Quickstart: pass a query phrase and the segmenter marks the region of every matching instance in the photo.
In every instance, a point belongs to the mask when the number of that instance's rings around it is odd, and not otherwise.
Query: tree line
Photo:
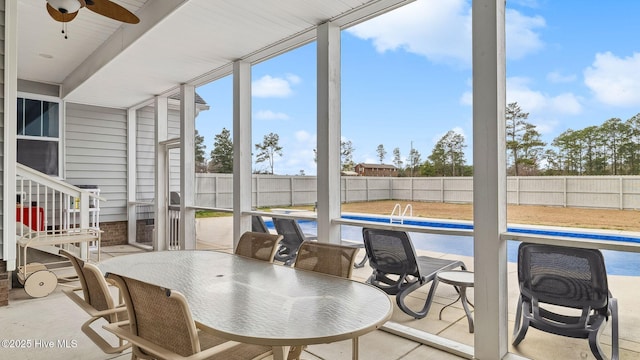
[[[206,146],[204,143],[204,137],[195,130],[195,152],[196,172],[225,173],[233,173],[233,144],[230,131],[224,127],[221,132],[214,137],[213,149],[210,154],[210,159],[208,162],[205,157]],[[274,174],[274,164],[275,156],[283,156],[283,149],[279,144],[279,135],[274,133],[270,133],[264,136],[262,143],[255,144],[256,153],[256,163],[267,162],[268,170],[254,170],[254,173],[261,173]]]
[[[577,130],[569,129],[557,136],[549,145],[543,141],[535,125],[528,121],[529,113],[524,112],[517,102],[507,104],[505,111],[505,133],[507,168],[508,175],[522,176],[535,175],[640,175],[640,113],[624,121],[619,118],[608,119],[598,126],[590,126]],[[467,147],[464,136],[451,129],[435,143],[430,155],[423,162],[420,152],[412,146],[407,157],[402,157],[399,147],[393,149],[391,162],[399,171],[399,176],[473,176],[473,167],[467,164],[464,151]],[[199,135],[196,129],[196,171],[201,172],[233,173],[233,145],[229,130],[224,127],[220,134],[215,135],[214,144],[208,162],[205,157],[204,137]],[[274,133],[265,135],[262,142],[254,145],[257,152],[255,162],[259,163],[266,162],[267,170],[254,170],[254,173],[274,173],[274,157],[283,155],[283,149],[279,144],[279,136]],[[355,150],[352,141],[341,141],[341,166],[343,171],[353,171],[356,165],[353,159]],[[376,149],[378,159],[381,164],[385,163],[387,152],[383,144],[379,144]],[[318,159],[314,148],[314,161]]]

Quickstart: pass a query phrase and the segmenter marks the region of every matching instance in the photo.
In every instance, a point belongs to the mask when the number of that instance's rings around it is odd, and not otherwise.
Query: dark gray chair
[[[617,301],[608,290],[607,276],[603,256],[599,250],[566,247],[540,244],[521,243],[518,252],[518,275],[520,292],[513,337],[513,345],[517,346],[524,338],[530,326],[539,330],[563,336],[575,338],[588,338],[590,348],[596,359],[603,360],[605,357],[600,347],[598,338],[603,326],[607,323],[610,316],[612,321],[612,359],[618,359],[618,326]],[[577,315],[575,309],[581,310],[581,315]],[[549,310],[549,306],[553,306],[553,311]]]
[[[275,259],[283,262],[288,266],[294,263],[299,246],[305,241],[310,241],[317,240],[317,237],[305,235],[295,219],[285,218],[277,218],[273,218],[274,225],[278,234],[283,235],[279,251],[276,254]],[[351,241],[341,241],[340,245],[355,248],[363,248],[364,244]],[[354,264],[354,268],[359,268],[363,266],[367,260],[366,256],[363,260],[358,263]]]
[[[363,228],[362,232],[367,256],[373,271],[367,282],[379,288],[390,295],[395,295],[398,307],[407,314],[417,319],[424,318],[429,311],[438,283],[437,272],[459,268],[466,271],[466,266],[462,261],[437,258],[416,255],[415,250],[408,234],[402,231]],[[431,288],[422,309],[415,311],[409,308],[405,303],[406,296],[432,281]]]
[[[263,233],[270,233],[268,228],[265,223],[262,217],[263,216],[256,215],[252,215],[252,232]]]
[[[277,233],[283,236],[278,250],[275,255],[275,260],[282,262],[287,266],[293,265],[299,248],[303,241],[308,240],[313,240],[307,238],[299,226],[295,219],[282,218],[272,217],[273,222]]]

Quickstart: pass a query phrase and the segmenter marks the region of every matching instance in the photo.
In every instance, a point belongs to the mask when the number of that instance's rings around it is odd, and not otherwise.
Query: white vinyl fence
[[[508,204],[617,209],[640,209],[640,176],[576,176],[570,177],[547,176],[543,177],[509,177],[507,181]],[[361,177],[345,176],[341,178],[341,198],[343,202],[356,202],[386,200],[458,203],[471,203],[473,199],[473,177],[465,177],[425,178]],[[254,175],[252,182],[252,204],[253,208],[266,207],[307,205],[316,203],[316,176],[309,176]],[[196,205],[202,207],[233,208],[232,199],[233,178],[231,174],[196,174]]]

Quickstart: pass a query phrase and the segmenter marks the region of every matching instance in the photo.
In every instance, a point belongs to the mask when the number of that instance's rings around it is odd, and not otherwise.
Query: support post
[[[473,189],[474,227],[475,311],[476,330],[474,334],[475,358],[480,360],[501,359],[506,355],[508,347],[507,326],[507,251],[506,241],[499,236],[506,230],[506,174],[505,151],[505,108],[506,104],[505,65],[505,0],[474,0],[472,4],[473,101],[473,155],[474,177]]]
[[[3,241],[0,250],[0,262],[6,261],[5,271],[13,271],[16,267],[16,248],[17,240],[15,226],[15,219],[13,214],[15,206],[12,199],[16,199],[16,156],[17,142],[16,138],[17,100],[17,68],[18,64],[17,21],[17,12],[18,4],[14,1],[3,1],[4,16],[3,53],[4,64],[3,95],[3,110],[4,114],[3,133],[4,144],[2,162],[2,185],[3,207],[2,226],[3,230],[2,237]],[[1,263],[0,265],[0,274],[3,273]],[[0,289],[2,289],[2,281],[0,281]]]
[[[168,132],[168,98],[165,96],[155,96],[155,145],[156,149],[155,166],[155,226],[153,248],[156,251],[162,251],[167,249],[168,217],[168,203],[167,199],[168,193],[168,181],[167,177],[168,171],[168,151],[166,146],[159,144],[163,141],[167,140]]]
[[[340,170],[341,106],[340,89],[341,76],[340,69],[340,28],[334,24],[328,22],[318,26],[317,31],[317,156],[317,204],[318,240],[328,242],[337,243],[341,241],[340,225],[331,225],[331,219],[339,218],[341,213],[340,184]]]
[[[251,210],[252,187],[252,167],[251,114],[251,64],[243,61],[236,61],[233,65],[233,178],[233,207],[234,211],[233,228],[233,244],[234,250],[242,233],[251,229],[251,220],[249,216],[243,216],[242,213]]]
[[[135,204],[136,200],[137,176],[137,151],[136,147],[137,141],[137,112],[135,108],[129,108],[127,111],[127,220],[127,234],[128,244],[135,244],[137,241],[137,215],[136,210],[137,208]]]
[[[195,86],[183,84],[180,88],[181,97],[180,108],[180,191],[181,196],[180,209],[179,243],[181,249],[196,249],[195,219],[195,209],[193,208],[195,200],[195,119],[196,114],[195,107]]]

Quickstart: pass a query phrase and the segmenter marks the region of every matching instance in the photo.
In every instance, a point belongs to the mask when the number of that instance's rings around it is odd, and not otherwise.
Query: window
[[[60,176],[60,105],[59,101],[54,101],[19,97],[17,100],[17,162],[49,175],[54,176]]]

